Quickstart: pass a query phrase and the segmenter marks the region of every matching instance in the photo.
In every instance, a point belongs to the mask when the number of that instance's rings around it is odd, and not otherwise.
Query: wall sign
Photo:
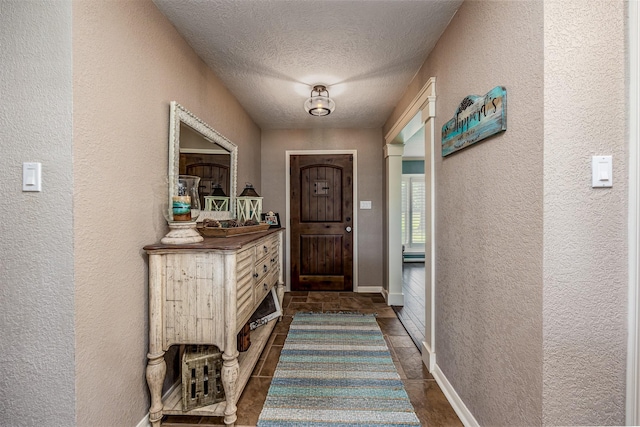
[[[462,100],[454,116],[442,128],[442,157],[446,156],[495,134],[506,130],[506,116],[507,94],[505,87],[497,86],[483,96],[469,95]]]

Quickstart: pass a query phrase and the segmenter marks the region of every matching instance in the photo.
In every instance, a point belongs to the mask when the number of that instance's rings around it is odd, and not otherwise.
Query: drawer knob
[[[253,277],[256,278],[260,275],[256,272],[256,273],[253,274]]]
[[[266,289],[267,291],[268,287],[267,283],[264,283],[263,285],[265,291]]]
[[[270,262],[271,260],[271,263],[275,263],[275,258],[271,258]]]
[[[266,272],[268,271],[268,269],[267,265],[263,265],[263,271]]]
[[[268,247],[267,246],[263,246],[264,252],[267,253],[268,251]]]

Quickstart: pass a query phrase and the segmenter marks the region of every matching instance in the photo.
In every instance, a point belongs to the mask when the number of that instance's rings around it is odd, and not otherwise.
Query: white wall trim
[[[422,359],[429,372],[432,373],[436,366],[436,354],[430,347],[428,342],[422,341]]]
[[[386,180],[385,195],[386,205],[385,212],[387,225],[385,230],[386,242],[384,249],[384,257],[387,269],[383,285],[388,292],[387,305],[404,306],[402,275],[402,250],[401,215],[402,159],[402,155],[404,151],[404,144],[400,144],[387,144],[383,147],[385,162],[385,174]]]
[[[388,306],[403,306],[404,304],[404,297],[402,293],[399,294],[395,293],[391,293],[386,289],[382,288],[381,292],[386,301]]]
[[[414,106],[418,105],[418,106],[422,107],[431,95],[435,95],[432,93],[435,89],[435,77],[431,77],[412,101],[393,126],[385,136],[385,143],[388,144],[393,143],[396,137],[413,118],[417,111],[414,111]]]
[[[383,148],[384,158],[386,158],[392,156],[402,156],[404,152],[404,144],[386,144]]]
[[[438,365],[436,364],[432,374],[447,399],[465,427],[480,427],[480,425],[466,406],[452,385],[440,369]]]
[[[382,286],[365,286],[359,285],[361,286],[358,286],[357,292],[362,293],[381,293],[384,291],[383,290]]]
[[[151,427],[151,425],[149,421],[149,415],[147,412],[147,415],[135,426],[138,427]]]
[[[629,23],[629,119],[629,175],[628,242],[628,330],[626,420],[626,425],[640,425],[640,321],[639,317],[640,309],[640,284],[638,270],[638,257],[640,253],[640,126],[638,118],[640,111],[640,9],[638,1],[628,1]]]
[[[424,143],[425,145],[425,165],[430,165],[425,170],[425,178],[427,186],[425,188],[428,192],[426,200],[428,200],[426,218],[428,229],[427,237],[429,241],[425,247],[425,285],[425,340],[429,345],[429,349],[433,354],[433,367],[435,364],[435,291],[436,279],[435,272],[436,260],[435,256],[436,252],[435,203],[435,158],[436,154],[435,145],[435,98],[435,84],[432,89],[432,96],[428,96],[428,104],[423,110],[423,117],[425,121]],[[427,110],[428,114],[424,113]]]
[[[181,379],[179,379],[163,394],[162,399],[163,402],[170,396],[177,387],[181,387]],[[151,427],[151,424],[149,420],[149,413],[147,413],[145,417],[135,426],[138,427]]]
[[[435,158],[436,154],[435,143],[436,89],[436,77],[431,77],[408,106],[386,136],[385,157],[388,149],[395,145],[389,142],[404,142],[396,140],[401,139],[404,127],[418,117],[425,128],[424,136],[425,152],[425,179],[428,191],[427,197],[428,203],[427,207],[428,237],[430,241],[425,248],[425,332],[425,339],[429,350],[433,355],[433,362],[430,356],[425,359],[426,366],[431,371],[435,364],[435,267],[436,263],[435,220]],[[391,267],[391,262],[387,256],[388,271]],[[386,176],[388,187],[390,183],[390,177]],[[395,297],[391,295],[387,302]],[[387,207],[390,203],[388,197]]]
[[[285,243],[287,249],[284,254],[285,262],[285,290],[291,291],[291,278],[290,241],[291,237],[290,232],[291,227],[290,216],[290,156],[295,155],[315,155],[338,154],[348,154],[353,155],[353,222],[355,226],[353,230],[353,292],[360,292],[358,282],[358,232],[360,224],[358,222],[358,208],[359,204],[357,187],[358,185],[357,150],[349,150],[330,149],[326,150],[289,150],[285,151],[285,204],[286,216]]]
[[[391,306],[404,306],[404,295],[401,293],[390,293],[386,290],[386,300],[388,305]]]

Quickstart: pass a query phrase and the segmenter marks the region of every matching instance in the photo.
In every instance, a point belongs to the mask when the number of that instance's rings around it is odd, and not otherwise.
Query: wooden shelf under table
[[[237,384],[236,402],[240,397],[267,342],[278,320],[278,317],[261,326],[251,332],[251,347],[245,352],[241,352],[238,357],[238,361],[240,366]],[[175,388],[167,398],[163,400],[164,407],[162,413],[168,415],[186,415],[209,416],[224,416],[224,411],[226,407],[226,401],[219,402],[215,404],[202,407],[187,411],[182,411],[182,387],[180,386]]]

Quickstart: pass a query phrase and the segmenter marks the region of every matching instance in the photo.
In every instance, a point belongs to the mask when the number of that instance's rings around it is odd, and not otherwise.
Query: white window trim
[[[420,253],[425,254],[425,249],[426,243],[406,247],[405,245],[404,253]],[[426,186],[426,180],[424,174],[402,174],[402,180],[406,179],[411,180],[416,178],[421,180]],[[408,225],[410,230],[412,230],[412,216],[410,215],[408,219]],[[425,223],[424,228],[425,226],[424,232],[426,236],[428,230],[425,228],[429,225]],[[411,193],[407,194],[411,200]],[[425,207],[427,203],[425,199]],[[426,212],[422,214],[426,215]],[[412,211],[410,209],[410,214]],[[403,238],[404,241],[404,235]]]

